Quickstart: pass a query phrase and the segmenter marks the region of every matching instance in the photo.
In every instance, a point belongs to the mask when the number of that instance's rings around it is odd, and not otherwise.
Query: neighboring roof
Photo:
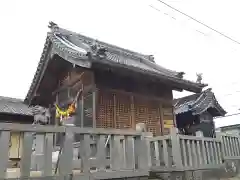
[[[23,115],[32,116],[32,114],[31,110],[27,105],[23,103],[23,100],[14,98],[0,96],[0,113],[14,114],[19,115]]]
[[[216,129],[220,129],[222,131],[231,130],[236,129],[240,129],[240,124],[235,124],[233,125],[223,126]]]
[[[40,82],[50,58],[55,54],[59,55],[61,57],[65,60],[82,67],[91,68],[93,63],[98,63],[107,64],[124,67],[134,71],[145,73],[149,75],[157,77],[163,80],[167,80],[176,84],[176,88],[183,89],[195,92],[201,92],[202,88],[207,85],[189,81],[182,78],[183,72],[178,72],[170,70],[156,64],[152,55],[145,55],[125,49],[96,40],[59,27],[55,23],[51,22],[49,26],[51,30],[48,34],[47,37],[42,55],[39,64],[28,93],[25,99],[25,102],[31,101],[32,95],[37,92],[37,87]],[[91,47],[95,44],[100,48],[106,48],[106,58],[100,60],[98,59],[89,59],[89,52],[91,52]]]
[[[208,89],[200,93],[198,93],[180,98],[179,99],[175,99],[174,102],[175,114],[179,114],[191,111],[194,115],[203,113],[204,112],[211,108],[217,109],[216,110],[218,113],[217,112],[216,116],[223,116],[227,113],[220,105],[216,99],[215,95],[214,94],[211,90],[211,88]]]

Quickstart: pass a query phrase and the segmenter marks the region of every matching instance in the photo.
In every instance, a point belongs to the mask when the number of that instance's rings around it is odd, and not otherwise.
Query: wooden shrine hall
[[[197,93],[200,93],[206,84],[192,82],[184,79],[183,72],[178,72],[167,69],[156,64],[152,55],[145,55],[99,41],[71,31],[62,28],[52,22],[49,25],[50,30],[47,35],[42,54],[33,80],[24,102],[31,106],[38,105],[51,109],[51,124],[55,124],[59,121],[70,122],[77,126],[84,127],[111,128],[124,129],[128,128],[135,129],[137,123],[145,123],[148,132],[149,131],[156,135],[168,134],[171,127],[175,124],[174,120],[172,100],[173,100],[172,90],[180,91],[185,90]]]
[[[181,134],[176,126],[180,129],[186,126],[202,125],[206,121],[213,122],[212,118],[226,113],[218,103],[211,89],[202,91],[206,84],[201,83],[200,74],[197,82],[192,82],[183,78],[184,73],[173,71],[157,65],[152,55],[145,55],[99,41],[60,27],[51,21],[49,25],[50,30],[47,35],[40,61],[24,102],[30,106],[34,121],[32,125],[9,123],[0,123],[0,168],[0,179],[47,179],[52,178],[58,180],[69,179],[73,180],[80,179],[88,180],[93,179],[134,179],[138,180],[157,179],[212,179],[216,177],[229,177],[239,172],[240,148],[240,136],[236,135],[220,134],[213,138],[202,137],[201,133],[195,136]],[[21,133],[22,137],[20,162],[14,167],[9,167],[9,142],[13,132]],[[181,91],[186,90],[196,94],[173,101],[172,90]],[[209,136],[209,131],[207,131],[204,135]],[[181,126],[179,122],[186,123]],[[56,126],[61,124],[69,126]],[[148,132],[138,131],[143,129]],[[177,119],[181,116],[181,120]]]

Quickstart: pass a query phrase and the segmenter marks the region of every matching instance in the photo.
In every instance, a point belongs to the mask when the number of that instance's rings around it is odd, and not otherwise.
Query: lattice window
[[[134,97],[134,109],[135,117],[135,121],[136,125],[138,123],[143,123],[147,124],[147,107],[145,102],[142,98],[138,97]]]
[[[135,121],[137,123],[145,123],[147,127],[147,130],[151,132],[155,135],[157,135],[161,134],[161,122],[159,104],[158,102],[153,100],[149,100],[145,98],[137,97],[134,98],[134,103]]]
[[[161,133],[161,119],[159,103],[156,101],[152,100],[147,104],[149,104],[148,111],[148,129],[149,131],[154,133],[156,135],[160,135]]]
[[[131,96],[127,94],[121,93],[116,93],[115,100],[116,98],[116,128],[118,129],[131,128]]]
[[[103,90],[98,90],[98,100],[97,119],[96,124],[98,128],[113,128],[114,110],[114,97],[113,93],[107,92],[106,92]]]

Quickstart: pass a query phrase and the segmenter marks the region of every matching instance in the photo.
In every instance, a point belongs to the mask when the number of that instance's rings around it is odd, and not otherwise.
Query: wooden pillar
[[[94,85],[92,93],[92,98],[93,102],[92,107],[93,105],[92,109],[92,113],[93,123],[93,128],[96,128],[96,124],[97,116],[96,117],[97,111],[97,102],[96,104],[97,100],[97,90],[95,85]]]
[[[57,145],[57,141],[58,139],[59,133],[55,133],[54,136],[54,146]],[[57,126],[59,125],[59,121],[57,117],[56,119],[56,115],[55,113],[54,121],[54,125]],[[59,102],[59,97],[57,96],[59,96],[57,92],[56,94],[56,98],[55,103],[58,104]]]
[[[84,93],[82,93],[80,100],[81,107],[80,105],[81,108],[80,109],[80,126],[83,127],[84,125]],[[82,92],[84,92],[84,87],[82,83]]]
[[[173,118],[173,123],[175,127],[177,127],[176,116],[174,108],[174,106],[172,106],[172,110]]]
[[[131,100],[131,125],[133,129],[136,129],[136,121],[135,117],[134,104],[134,99],[133,95],[130,96]]]
[[[117,128],[117,123],[116,125],[117,121],[117,118],[116,113],[117,109],[115,108],[117,108],[116,101],[116,95],[114,92],[113,99],[113,112],[114,110],[113,114],[114,112],[113,119],[113,128]]]
[[[161,102],[159,107],[160,113],[159,111],[160,115],[160,125],[161,135],[164,135],[164,122],[163,109],[162,103]]]

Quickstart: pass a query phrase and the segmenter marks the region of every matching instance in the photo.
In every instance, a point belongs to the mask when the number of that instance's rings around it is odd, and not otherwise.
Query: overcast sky
[[[240,51],[240,45],[232,42],[220,36],[214,32],[161,4],[156,0],[70,0],[66,1],[58,0],[43,0],[39,1],[25,0],[9,0],[0,2],[0,15],[1,25],[0,32],[1,36],[0,49],[1,55],[0,59],[1,63],[0,70],[1,83],[0,96],[9,96],[19,98],[24,98],[27,93],[41,55],[46,36],[48,30],[47,26],[49,21],[54,21],[60,26],[103,41],[146,54],[153,54],[157,63],[170,69],[186,72],[186,78],[196,81],[196,72],[203,72],[203,80],[212,87],[220,103],[230,114],[238,112],[240,105],[239,101],[240,95],[240,73],[238,64]],[[235,39],[240,41],[239,10],[240,2],[237,0],[165,0],[165,2],[228,35]],[[229,118],[224,118],[216,120],[217,126],[239,123],[240,116],[233,116]],[[190,94],[186,92],[174,93],[175,98]],[[152,5],[161,11],[156,11],[148,5]]]

